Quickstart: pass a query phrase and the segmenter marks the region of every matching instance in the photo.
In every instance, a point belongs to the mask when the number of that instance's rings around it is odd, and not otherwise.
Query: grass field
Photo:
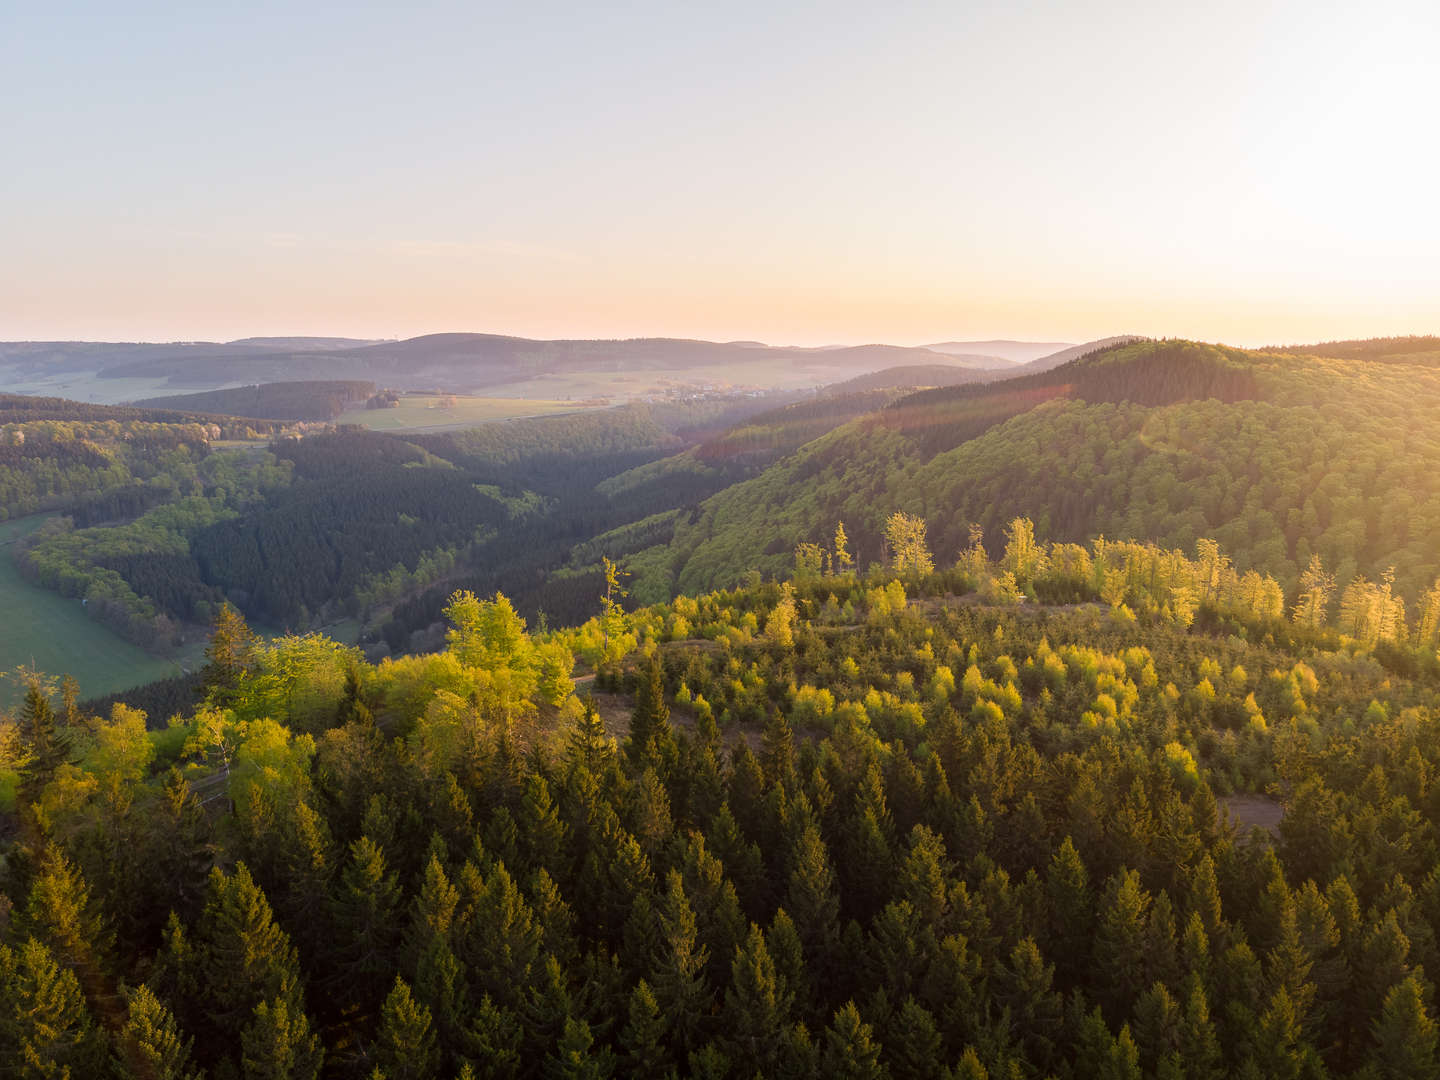
[[[609,398],[615,404],[670,391],[683,393],[802,389],[844,380],[862,373],[854,367],[841,367],[824,363],[822,353],[813,358],[788,362],[767,361],[744,364],[701,366],[684,369],[654,369],[611,371],[581,371],[542,375],[496,387],[491,392],[557,399]]]
[[[455,395],[453,405],[443,405],[439,396],[405,395],[398,407],[385,409],[352,408],[340,415],[335,423],[362,425],[375,431],[435,431],[468,427],[484,423],[520,417],[530,417],[577,410],[575,402],[556,400]]]
[[[125,640],[86,616],[79,602],[32,584],[20,575],[13,560],[13,542],[42,525],[46,516],[36,515],[0,524],[0,628],[0,670],[9,671],[22,664],[58,676],[69,673],[79,681],[82,698],[103,695],[179,673],[177,663],[155,657]],[[13,679],[0,679],[0,706],[11,705],[19,697]]]

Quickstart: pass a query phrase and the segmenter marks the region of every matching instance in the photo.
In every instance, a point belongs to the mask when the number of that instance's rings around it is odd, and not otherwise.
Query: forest
[[[26,700],[1,730],[0,1074],[19,1076],[386,1078],[681,1076],[727,1077],[1423,1077],[1437,1074],[1433,971],[1440,970],[1437,803],[1440,588],[1405,618],[1389,585],[1342,591],[1319,566],[1296,592],[1236,564],[1212,541],[1185,553],[1135,541],[1050,542],[1017,517],[994,559],[977,539],[955,563],[936,563],[923,519],[896,512],[885,523],[887,563],[857,574],[844,523],[794,550],[783,578],[628,610],[624,571],[604,559],[587,621],[558,630],[530,627],[504,595],[450,594],[441,650],[374,662],[317,634],[258,639],[233,607],[217,611],[198,705],[161,718],[120,702],[99,715],[38,672],[24,672]],[[1241,794],[1283,810],[1278,825],[1250,830],[1229,809]]]
[[[352,403],[365,401],[377,393],[374,382],[354,380],[332,380],[328,381],[297,381],[264,383],[242,387],[146,399],[135,403],[140,407],[178,409],[242,417],[256,417],[277,420],[303,420],[322,421],[335,419]]]

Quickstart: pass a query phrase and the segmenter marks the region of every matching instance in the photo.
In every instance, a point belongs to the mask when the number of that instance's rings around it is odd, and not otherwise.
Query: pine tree
[[[588,1022],[571,1017],[565,1023],[563,1033],[555,1050],[545,1063],[544,1075],[549,1080],[605,1080],[614,1072],[615,1062],[613,1053],[606,1047],[594,1048],[594,1038]]]
[[[620,1036],[620,1044],[625,1053],[622,1065],[629,1076],[663,1076],[671,1066],[671,1058],[665,1043],[668,1025],[654,994],[643,978],[630,994],[627,1022]]]
[[[1095,940],[1095,965],[1103,1000],[1116,1018],[1128,1015],[1137,996],[1144,988],[1148,961],[1144,931],[1151,899],[1142,887],[1137,872],[1122,868],[1107,884],[1100,906],[1100,917]]]
[[[732,981],[726,991],[721,1023],[727,1039],[731,1060],[744,1062],[766,1075],[774,1072],[789,1028],[789,1016],[793,1000],[787,990],[781,986],[762,931],[753,923],[744,945],[737,948],[732,967]]]
[[[278,1039],[289,1045],[289,1038],[306,1029],[300,992],[301,983],[297,955],[287,936],[274,920],[270,905],[242,862],[229,877],[217,868],[211,872],[206,903],[197,930],[199,965],[205,982],[204,1005],[209,1017],[222,1033],[233,1038],[252,1018],[258,1005],[268,1002],[264,1037],[268,1045]]]
[[[1046,874],[1045,886],[1049,916],[1047,951],[1057,959],[1057,966],[1065,985],[1074,985],[1088,969],[1094,938],[1092,930],[1095,916],[1095,905],[1089,885],[1088,871],[1070,837],[1066,836],[1052,858]]]
[[[1437,1062],[1437,1031],[1435,1021],[1428,1016],[1421,984],[1416,976],[1409,976],[1391,988],[1386,996],[1381,1014],[1374,1024],[1372,1032],[1376,1047],[1375,1058],[1381,1080],[1433,1080],[1440,1075],[1440,1066]]]
[[[432,1080],[437,1074],[440,1056],[430,1010],[416,1000],[404,980],[397,975],[392,989],[384,1003],[375,1044],[375,1058],[389,1080]]]
[[[25,791],[33,796],[52,778],[59,766],[71,758],[70,736],[58,728],[50,698],[50,688],[38,673],[22,671],[26,689],[19,713],[19,728],[26,755],[22,775]]]
[[[939,933],[949,909],[945,847],[942,838],[926,825],[918,824],[911,830],[909,851],[899,869],[896,893],[910,903],[923,923]]]
[[[449,944],[460,895],[450,882],[438,857],[432,854],[425,870],[420,892],[412,903],[410,921],[405,940],[405,952],[413,961],[423,954],[433,941],[441,940]]]
[[[581,766],[593,775],[597,775],[613,750],[613,742],[607,734],[602,720],[596,708],[593,695],[587,694],[581,698],[582,714],[570,736],[566,763],[572,770]]]
[[[256,639],[242,615],[230,603],[224,603],[217,612],[210,641],[205,651],[207,662],[202,671],[202,678],[210,701],[219,706],[228,706],[237,700],[244,681],[255,668]]]
[[[317,1080],[325,1056],[317,1035],[311,1032],[308,1019],[294,1001],[284,996],[261,1002],[254,1010],[254,1019],[243,1031],[241,1037],[243,1073],[245,1080]]]
[[[772,709],[762,734],[760,760],[763,775],[770,786],[780,782],[792,791],[796,785],[795,763],[796,753],[793,734],[787,717],[779,709]]]
[[[701,1045],[704,1021],[709,1011],[711,995],[702,975],[709,957],[706,948],[698,943],[696,918],[684,889],[682,874],[672,869],[666,878],[666,889],[656,912],[658,943],[651,969],[655,997],[674,1035],[678,1052],[687,1054]]]
[[[542,868],[551,873],[559,872],[559,862],[565,843],[566,827],[559,814],[545,778],[538,773],[531,773],[526,780],[525,794],[520,806],[518,825],[528,856],[527,862],[533,868]]]
[[[889,1075],[880,1061],[881,1048],[875,1043],[870,1025],[864,1022],[852,1001],[838,1009],[825,1035],[822,1057],[822,1075],[849,1080],[878,1080]]]
[[[61,961],[73,967],[92,963],[104,957],[113,941],[113,936],[106,928],[83,875],[57,845],[48,844],[42,856],[38,874],[33,883],[24,913],[23,924],[29,931],[47,942]]]
[[[56,957],[42,941],[28,937],[14,949],[0,943],[0,1075],[19,1077],[86,1077],[102,1075],[106,1055],[104,1041],[93,1022],[75,974],[58,963]]]
[[[119,1037],[121,1053],[116,1058],[115,1067],[122,1080],[200,1080],[201,1072],[189,1068],[193,1039],[184,1038],[172,1013],[147,987],[141,986],[128,992],[126,996],[128,1011],[126,1022]]]
[[[807,956],[816,968],[817,977],[825,977],[831,954],[839,938],[839,902],[835,889],[828,853],[817,826],[811,825],[802,832],[796,843],[790,863],[792,867],[785,906],[795,924]]]
[[[912,997],[908,997],[903,1003],[894,1021],[890,1024],[884,1041],[885,1057],[890,1073],[898,1080],[919,1080],[940,1075],[942,1071],[942,1039],[932,1013]]]
[[[640,673],[636,691],[636,702],[632,713],[630,734],[627,749],[631,761],[638,768],[663,761],[663,747],[673,739],[669,720],[670,710],[665,701],[663,671],[658,654],[653,654]]]
[[[397,875],[388,871],[382,851],[367,835],[350,845],[349,858],[342,873],[332,912],[333,939],[340,945],[333,961],[337,985],[367,1004],[377,1001],[387,974],[395,969],[399,930],[396,922],[401,896]]]

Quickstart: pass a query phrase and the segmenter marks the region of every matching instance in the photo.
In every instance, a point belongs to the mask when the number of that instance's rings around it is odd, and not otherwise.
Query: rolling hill
[[[1259,353],[1197,343],[1144,341],[1110,348],[1046,371],[985,385],[952,387],[915,393],[834,429],[750,478],[712,496],[677,523],[667,544],[630,554],[647,579],[635,587],[646,596],[732,584],[752,569],[781,574],[798,542],[823,540],[841,519],[865,562],[880,559],[882,522],[896,509],[924,516],[939,563],[955,559],[968,544],[972,522],[995,544],[1009,520],[1025,514],[1050,539],[1086,542],[1100,535],[1140,536],[1187,549],[1203,536],[1217,539],[1242,568],[1263,568],[1289,587],[1315,553],[1343,584],[1359,573],[1376,579],[1393,567],[1397,584],[1411,597],[1430,587],[1440,569],[1432,539],[1440,530],[1440,436],[1432,421],[1440,407],[1440,373],[1429,367]]]
[[[1001,339],[984,341],[949,341],[923,346],[932,351],[953,355],[966,355],[990,358],[997,362],[989,366],[1002,368],[1011,364],[1023,364],[1047,356],[1072,346],[1067,342],[1032,342]]]
[[[247,417],[282,420],[333,420],[352,403],[363,401],[376,393],[375,383],[367,381],[315,381],[311,382],[280,382],[146,399],[134,403],[141,408],[164,408]]]

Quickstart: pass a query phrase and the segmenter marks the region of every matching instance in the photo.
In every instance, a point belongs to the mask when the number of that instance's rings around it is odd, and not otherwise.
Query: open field
[[[591,370],[541,375],[514,382],[486,387],[486,392],[495,395],[516,395],[534,398],[566,399],[609,398],[615,405],[637,398],[670,392],[693,393],[756,390],[798,390],[843,381],[862,373],[862,369],[824,363],[823,354],[786,364],[775,360],[743,364],[696,366],[684,369],[636,369],[616,371]]]
[[[24,663],[56,676],[69,673],[79,681],[82,698],[102,695],[180,673],[178,663],[152,656],[86,616],[79,602],[30,583],[19,574],[12,557],[14,542],[42,525],[47,516],[35,515],[0,524],[0,610],[6,614],[0,621],[0,670],[10,670]],[[0,706],[12,704],[20,696],[12,679],[0,680]]]
[[[397,407],[384,409],[367,409],[361,406],[348,409],[337,418],[336,423],[361,425],[376,431],[436,431],[474,426],[479,424],[514,418],[539,416],[576,410],[579,406],[575,402],[547,399],[454,395],[454,405],[444,406],[440,396],[405,395]]]
[[[198,388],[190,386],[178,387],[165,377],[129,378],[100,378],[92,371],[65,371],[47,375],[24,373],[16,366],[0,364],[0,392],[52,397],[97,404],[119,404],[144,398],[191,392]],[[242,384],[233,383],[201,387],[205,389],[217,389]]]

